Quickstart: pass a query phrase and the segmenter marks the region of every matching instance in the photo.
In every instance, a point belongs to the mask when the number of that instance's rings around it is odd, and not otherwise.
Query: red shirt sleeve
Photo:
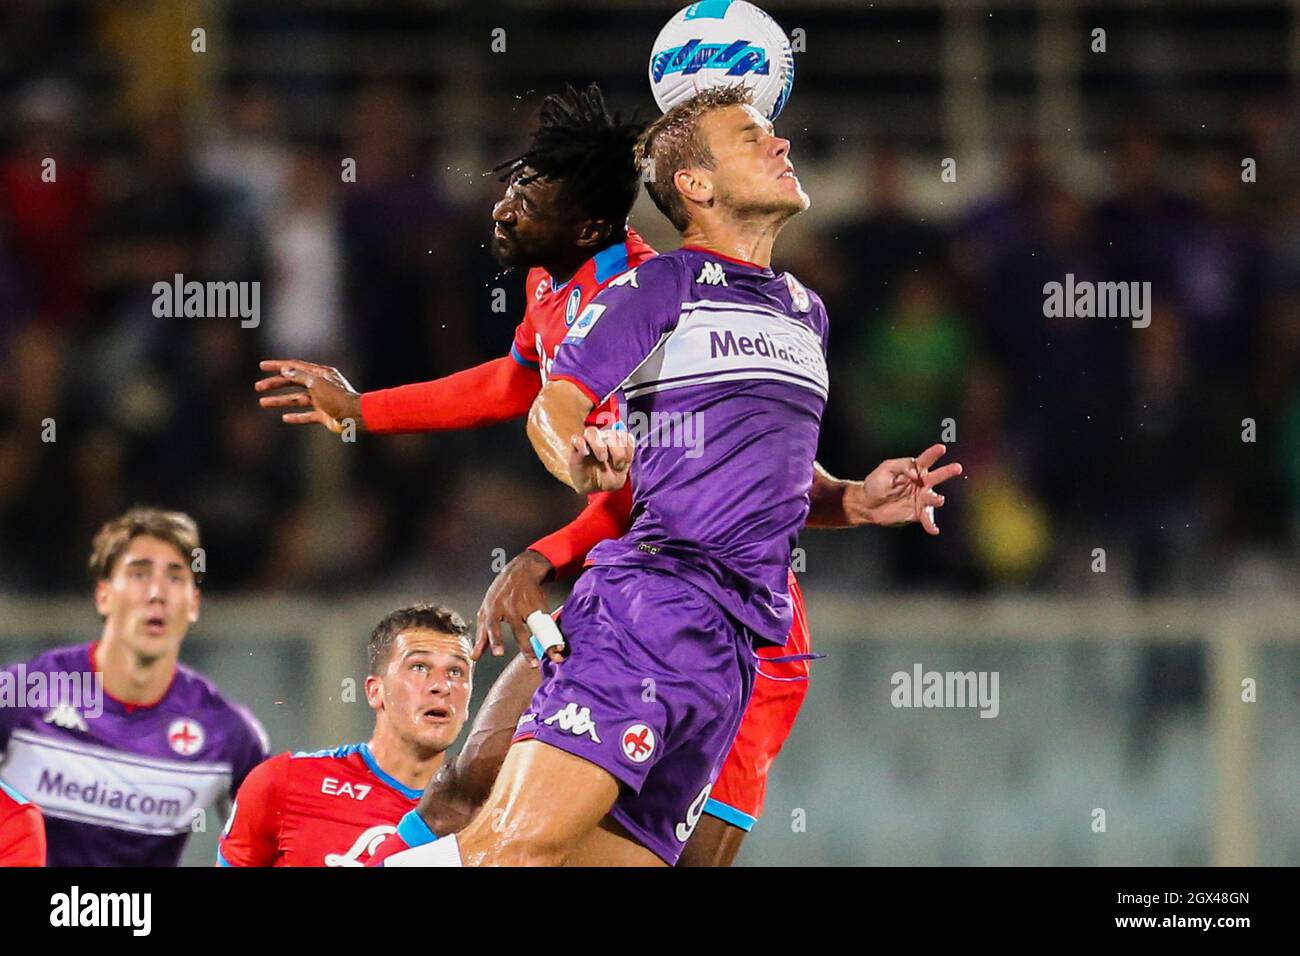
[[[432,381],[365,393],[361,396],[362,415],[368,430],[377,433],[390,433],[467,429],[510,421],[527,413],[541,386],[539,371],[540,363],[533,326],[527,308],[516,329],[509,355]],[[528,272],[525,282],[526,301],[533,302],[540,283],[550,281],[544,270],[534,267]]]
[[[527,413],[540,388],[540,378],[535,366],[529,367],[509,355],[433,381],[362,393],[361,408],[367,430],[376,433],[393,433],[438,430],[458,430],[500,423],[520,417]]]
[[[617,491],[596,493],[589,496],[587,507],[568,525],[532,544],[529,549],[539,552],[551,562],[555,569],[555,578],[559,580],[577,573],[581,568],[587,554],[598,542],[625,534],[631,524],[632,490],[630,481]]]
[[[0,868],[15,867],[44,867],[46,858],[46,841],[43,817],[38,807],[31,803],[12,805],[7,815],[0,816]]]
[[[540,365],[540,356],[537,350],[535,332],[526,313],[524,318],[516,328],[509,357],[518,364],[523,367],[534,370],[538,369]]]
[[[530,306],[550,289],[550,277],[543,268],[534,267],[529,269],[525,279],[525,307],[522,318],[515,330],[510,357],[519,364],[534,370],[540,368],[541,358],[537,347],[538,343],[535,325],[531,318]]]
[[[244,867],[268,867],[274,865],[279,855],[279,836],[283,810],[283,793],[289,770],[289,754],[280,754],[261,763],[248,774],[240,788],[220,840],[217,855],[217,866]]]

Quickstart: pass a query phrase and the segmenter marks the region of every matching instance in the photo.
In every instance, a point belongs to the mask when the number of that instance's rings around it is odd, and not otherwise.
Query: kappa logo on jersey
[[[205,738],[204,730],[198,722],[189,718],[182,718],[171,722],[167,732],[167,740],[173,751],[182,756],[189,756],[195,754],[202,748]]]
[[[622,750],[625,757],[634,763],[640,764],[648,760],[653,754],[656,743],[655,735],[652,729],[643,723],[636,723],[629,726],[623,731],[621,739]]]
[[[375,826],[365,830],[345,853],[340,854],[330,853],[323,858],[326,867],[363,867],[362,857],[371,857],[382,842],[397,831],[396,826],[384,824]]]
[[[558,724],[559,729],[573,734],[577,736],[588,735],[593,742],[601,743],[595,722],[591,719],[589,707],[580,707],[574,702],[570,702],[563,708],[544,720],[543,723],[549,725]]]
[[[535,299],[539,301],[545,296],[550,287],[550,281],[548,277],[543,277],[539,282],[535,290]]]
[[[566,328],[573,326],[578,313],[578,308],[581,302],[582,296],[582,290],[580,286],[575,286],[571,292],[566,303],[565,318],[565,322]]]
[[[721,264],[716,262],[704,262],[700,273],[695,280],[697,284],[702,284],[727,286],[726,276]]]
[[[678,822],[675,827],[675,837],[683,844],[689,840],[699,822],[712,787],[712,782],[704,787],[687,811],[687,819],[683,822]]]
[[[517,722],[516,729],[523,726],[524,724],[529,723],[535,720],[537,715],[530,712],[522,715]]]
[[[588,305],[561,344],[573,344],[583,340],[608,307],[592,303]]]
[[[326,777],[322,779],[321,793],[334,796],[344,796],[363,801],[372,789],[371,785],[357,783],[341,782],[337,778]]]
[[[633,288],[639,288],[636,272],[638,270],[634,267],[626,272],[622,273],[607,284],[606,288],[625,285],[629,285]]]
[[[44,722],[66,729],[72,729],[88,733],[88,728],[80,713],[70,704],[62,703],[50,710],[43,718]]]
[[[800,312],[808,312],[811,307],[811,300],[806,290],[793,275],[787,272],[784,276],[794,309]]]

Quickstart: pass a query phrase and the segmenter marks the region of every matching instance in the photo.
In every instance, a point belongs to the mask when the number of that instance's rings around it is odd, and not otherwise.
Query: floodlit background
[[[743,864],[1299,864],[1300,694],[1300,197],[1293,168],[1300,154],[1300,10],[1288,3],[778,2],[763,3],[800,45],[793,96],[778,122],[814,207],[783,233],[773,263],[824,295],[832,320],[832,388],[819,459],[838,475],[860,477],[884,457],[920,452],[952,422],[951,456],[966,465],[931,540],[917,529],[807,533],[800,544],[817,661],[807,707],[772,775],[766,814],[740,856]],[[500,183],[485,171],[520,151],[542,96],[568,82],[599,81],[614,107],[654,116],[645,73],[651,41],[678,2],[579,2],[19,0],[0,7],[0,663],[98,634],[84,563],[97,525],[137,502],[184,509],[199,520],[208,556],[207,601],[183,656],[260,715],[280,751],[364,739],[371,713],[339,699],[343,679],[363,676],[363,640],[382,613],[410,600],[444,600],[472,619],[494,564],[575,515],[580,502],[539,467],[518,424],[462,435],[364,437],[352,446],[259,409],[252,388],[262,356],[335,363],[362,390],[428,379],[505,353],[523,304],[521,274],[499,275],[484,248]],[[1114,319],[1045,319],[1042,286],[1067,274],[1099,281],[1151,281],[1156,305],[1148,329]],[[261,280],[263,320],[154,318],[151,285],[180,272],[188,279]],[[891,707],[891,673],[923,669],[999,672],[1000,715]],[[631,222],[661,249],[673,248],[672,231],[644,199]],[[193,840],[186,861],[210,864],[219,823]],[[499,668],[487,661],[475,677],[479,698]],[[57,184],[39,181],[42,158],[57,158]],[[358,182],[340,182],[342,159],[356,159]],[[506,289],[508,315],[490,311],[495,288]],[[207,53],[190,52],[193,28],[205,29]],[[40,441],[45,418],[57,422],[57,442]],[[1258,701],[1242,702],[1244,679],[1257,681]]]

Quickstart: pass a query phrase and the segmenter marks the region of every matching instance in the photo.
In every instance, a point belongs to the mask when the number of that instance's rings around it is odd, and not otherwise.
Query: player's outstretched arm
[[[526,414],[541,385],[538,373],[507,356],[431,381],[358,394],[336,368],[292,360],[266,360],[260,363],[261,370],[273,373],[254,384],[258,393],[290,388],[289,392],[263,395],[259,403],[264,408],[305,409],[283,413],[282,420],[291,424],[319,423],[338,434],[344,421],[351,419],[358,431],[386,434],[474,428],[516,419]]]
[[[810,510],[806,525],[810,527],[851,527],[869,524],[896,526],[919,522],[930,535],[940,534],[933,513],[945,503],[945,497],[933,490],[937,485],[962,473],[962,465],[954,462],[932,471],[931,467],[947,452],[944,445],[935,443],[915,458],[897,458],[884,461],[861,482],[845,481],[831,477],[819,464],[814,463],[814,479],[810,497]]]
[[[525,366],[508,355],[432,381],[367,392],[361,395],[361,409],[371,432],[384,434],[458,430],[482,427],[520,418],[527,413],[541,386],[541,381],[536,369]]]
[[[551,474],[580,493],[587,494],[604,490],[616,490],[625,484],[633,457],[634,443],[630,434],[617,421],[612,429],[584,425],[595,404],[594,399],[570,381],[552,380],[543,388],[532,406],[528,416],[527,433],[536,453]]]
[[[432,831],[441,836],[459,831],[471,821],[489,795],[511,743],[519,718],[530,701],[540,682],[540,672],[529,667],[527,660],[521,655],[511,661],[492,686],[476,715],[463,748],[455,760],[436,774],[427,787],[418,807],[421,816]]]

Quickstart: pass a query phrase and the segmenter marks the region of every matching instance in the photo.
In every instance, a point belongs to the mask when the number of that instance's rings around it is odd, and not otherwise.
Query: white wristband
[[[554,621],[548,613],[542,610],[535,610],[528,615],[526,622],[531,632],[530,643],[536,656],[540,660],[546,656],[546,651],[552,648],[562,648],[565,643],[563,636]]]
[[[423,845],[407,849],[393,855],[382,861],[382,867],[463,867],[455,834],[453,834]]]

